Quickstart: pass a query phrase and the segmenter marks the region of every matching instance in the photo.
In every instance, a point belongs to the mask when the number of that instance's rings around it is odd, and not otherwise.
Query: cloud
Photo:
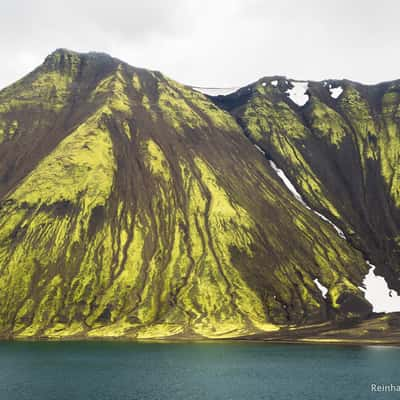
[[[2,62],[0,66],[0,88],[11,83],[40,64],[48,53],[59,47],[64,47],[79,51],[103,51],[135,65],[159,70],[184,83],[211,86],[227,86],[242,85],[266,75],[284,74],[300,79],[323,79],[329,77],[345,77],[366,82],[394,79],[398,77],[397,67],[400,57],[397,51],[400,35],[397,17],[400,6],[396,0],[380,1],[364,0],[325,2],[317,0],[283,0],[279,2],[267,0],[148,0],[144,1],[130,0],[71,0],[67,2],[58,0],[14,0],[2,3],[0,17],[0,34],[2,38]]]

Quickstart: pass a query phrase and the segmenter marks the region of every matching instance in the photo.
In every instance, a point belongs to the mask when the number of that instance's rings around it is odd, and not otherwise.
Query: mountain
[[[358,249],[377,266],[377,272],[384,277],[392,289],[400,291],[400,168],[399,164],[400,148],[399,120],[400,114],[400,80],[368,86],[345,80],[329,80],[321,82],[303,82],[289,81],[282,76],[263,79],[221,100],[221,106],[233,114],[251,140],[256,143],[282,168],[309,205],[326,216],[343,230],[353,246]]]
[[[398,95],[392,83],[370,88],[348,82],[309,83],[309,100],[305,106],[296,105],[286,93],[293,84],[283,78],[261,81],[225,97],[210,98],[157,72],[132,67],[108,55],[96,53],[81,54],[61,49],[49,55],[41,66],[19,81],[0,92],[0,329],[1,337],[42,337],[217,338],[269,334],[279,334],[280,330],[369,318],[372,310],[361,286],[369,268],[364,258],[370,257],[393,289],[397,289],[398,208],[396,187],[396,105]],[[269,159],[274,160],[294,183],[308,207],[286,188]],[[344,87],[339,99],[331,98],[328,85]],[[361,121],[368,121],[366,132]]]

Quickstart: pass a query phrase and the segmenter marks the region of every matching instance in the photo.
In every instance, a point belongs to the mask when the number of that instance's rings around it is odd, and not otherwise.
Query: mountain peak
[[[47,65],[54,65],[59,64],[61,60],[68,59],[76,59],[80,58],[83,54],[63,48],[59,48],[54,51],[48,55],[45,59],[44,64]]]
[[[114,59],[115,61],[115,58],[108,54],[104,52],[98,52],[94,51],[86,52],[80,52],[72,50],[65,48],[59,48],[50,53],[46,58],[46,60],[54,59],[58,59],[62,57],[73,58],[81,58],[104,59]]]
[[[58,71],[64,73],[70,73],[74,74],[80,70],[85,66],[89,66],[95,69],[109,70],[110,68],[114,68],[123,62],[114,58],[106,53],[94,52],[82,53],[63,48],[59,48],[47,56],[43,64],[44,67],[49,69]]]

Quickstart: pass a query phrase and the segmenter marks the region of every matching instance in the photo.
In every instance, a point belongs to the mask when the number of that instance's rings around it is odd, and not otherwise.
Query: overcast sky
[[[347,78],[367,83],[400,78],[400,27],[399,18],[400,2],[396,0],[274,0],[106,0],[0,0],[0,46],[1,52],[0,75],[0,89],[29,72],[42,62],[46,55],[61,47],[79,51],[99,51],[106,52],[133,65],[158,70],[185,84],[223,87],[244,85],[262,77],[277,74],[299,79]]]

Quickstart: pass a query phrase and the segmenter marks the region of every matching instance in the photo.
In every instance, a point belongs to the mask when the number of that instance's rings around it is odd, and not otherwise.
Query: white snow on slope
[[[275,87],[278,85],[278,80],[273,80],[272,82],[271,80],[271,85]]]
[[[328,292],[328,288],[327,288],[320,283],[317,277],[315,280],[314,278],[314,282],[320,291],[324,299],[325,298],[326,298]]]
[[[263,86],[265,87],[267,84],[266,82],[263,82],[262,85]]]
[[[290,82],[293,86],[293,88],[286,91],[293,102],[300,106],[302,106],[307,103],[309,99],[309,95],[305,93],[308,89],[308,82],[296,81],[292,81]]]
[[[192,87],[193,90],[197,91],[210,96],[227,95],[236,92],[240,87],[219,88],[196,87]]]
[[[331,225],[335,229],[338,234],[342,239],[346,240],[346,237],[344,233],[341,229],[325,216],[317,211],[315,210],[311,210],[323,220]]]
[[[400,297],[396,291],[389,289],[386,280],[382,277],[375,275],[374,271],[376,267],[368,261],[366,261],[370,268],[368,273],[363,280],[363,287],[359,287],[365,294],[365,299],[372,304],[374,312],[400,312]],[[271,166],[288,189],[294,196],[298,200],[308,209],[312,211],[323,220],[331,225],[342,239],[347,240],[344,232],[326,217],[322,214],[310,208],[305,202],[301,196],[282,170],[271,160],[269,160]],[[313,281],[321,292],[322,295],[325,299],[329,290],[321,284],[317,278]],[[255,144],[255,147],[264,155],[266,154],[259,146]]]
[[[276,164],[271,160],[269,160],[269,162],[271,166],[287,188],[293,195],[296,199],[309,209],[309,208],[304,201],[302,197],[288,178],[282,169],[278,168]]]
[[[262,148],[260,147],[256,144],[254,144],[255,148],[265,156],[265,154],[264,150],[260,149]]]
[[[331,94],[331,97],[335,99],[336,99],[342,94],[343,90],[344,89],[340,86],[336,88],[331,88],[329,89]]]
[[[275,171],[280,178],[288,189],[300,203],[302,203],[307,209],[312,211],[324,221],[328,223],[335,229],[338,234],[342,239],[347,240],[345,234],[341,229],[325,216],[317,211],[312,209],[307,204],[304,200],[301,195],[296,189],[284,172],[284,171],[277,167],[275,163],[271,160],[269,160],[271,166]],[[255,145],[258,149],[260,151],[265,155],[265,153],[259,146]]]
[[[365,292],[365,297],[373,306],[373,312],[396,312],[400,311],[400,297],[396,291],[389,289],[386,280],[382,277],[375,275],[374,271],[376,267],[367,260],[367,264],[371,267],[368,273],[364,278],[363,283],[364,288],[362,287],[359,288]]]

